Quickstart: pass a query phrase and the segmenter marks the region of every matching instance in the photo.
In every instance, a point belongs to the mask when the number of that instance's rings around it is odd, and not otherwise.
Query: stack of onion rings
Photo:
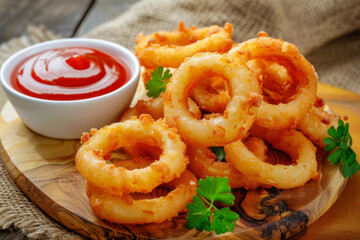
[[[119,223],[140,224],[153,222],[160,223],[175,216],[182,211],[196,192],[197,179],[209,176],[228,177],[231,188],[241,188],[274,187],[286,189],[303,185],[309,180],[318,178],[317,166],[314,143],[323,148],[323,138],[327,135],[326,130],[332,125],[336,125],[337,115],[326,112],[324,106],[317,103],[316,98],[317,76],[313,67],[301,54],[293,44],[269,37],[263,31],[259,36],[234,46],[231,37],[232,27],[229,23],[222,28],[215,26],[199,29],[186,27],[181,22],[177,30],[170,32],[161,31],[147,36],[139,35],[137,39],[136,54],[145,71],[143,77],[145,83],[150,79],[151,71],[159,66],[172,69],[173,75],[166,87],[166,91],[156,99],[139,100],[136,105],[125,112],[119,123],[112,124],[90,134],[84,134],[83,143],[76,156],[76,166],[80,173],[88,180],[87,191],[91,208],[96,215],[109,221]],[[268,150],[270,146],[285,152],[292,158],[292,163],[288,165],[271,163]],[[110,163],[110,152],[120,147],[133,159]],[[215,146],[223,147],[226,154],[226,162],[219,162],[209,148]],[[154,194],[163,187],[168,189],[165,194]],[[143,195],[155,195],[155,198],[144,198]]]
[[[186,204],[190,201],[196,192],[197,180],[191,172],[185,170],[189,158],[185,154],[185,146],[178,135],[160,120],[155,122],[150,115],[141,115],[139,119],[135,117],[123,122],[115,123],[93,132],[93,136],[84,143],[76,154],[76,166],[78,170],[88,181],[87,192],[93,212],[98,216],[112,222],[136,224],[154,222],[162,222],[175,216],[185,209]],[[157,160],[139,157],[112,164],[107,163],[104,158],[113,150],[121,147],[134,145],[138,143],[146,143],[151,146],[158,146],[162,151]],[[165,182],[173,189],[167,196],[151,199],[135,200],[131,197],[131,193],[149,193]],[[173,208],[165,213],[161,208],[161,204],[171,204]],[[129,216],[128,211],[133,213]],[[183,196],[178,198],[175,196]]]

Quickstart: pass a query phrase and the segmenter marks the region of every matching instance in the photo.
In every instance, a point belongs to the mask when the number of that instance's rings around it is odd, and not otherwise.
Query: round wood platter
[[[302,187],[287,190],[269,189],[260,188],[253,190],[238,189],[233,192],[236,197],[232,210],[238,212],[240,217],[233,232],[218,236],[213,233],[185,229],[185,214],[181,214],[177,217],[160,224],[133,225],[113,224],[98,218],[92,213],[85,190],[86,182],[75,168],[74,157],[80,145],[79,140],[61,140],[44,137],[33,132],[24,125],[10,104],[8,102],[2,110],[0,120],[1,157],[9,173],[15,182],[30,199],[55,220],[67,227],[82,235],[93,239],[138,238],[153,238],[174,239],[197,238],[215,238],[234,239],[240,237],[244,239],[276,239],[288,237],[300,231],[317,219],[331,207],[341,193],[346,184],[347,179],[343,178],[339,167],[330,165],[326,159],[326,153],[319,150],[317,156],[321,175],[318,181],[311,180]],[[347,115],[351,133],[354,141],[354,150],[360,157],[360,95],[327,85],[319,84],[318,95],[323,98],[333,111],[341,115]]]

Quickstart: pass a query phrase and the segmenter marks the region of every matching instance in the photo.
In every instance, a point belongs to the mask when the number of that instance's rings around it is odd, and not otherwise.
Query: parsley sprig
[[[239,218],[238,214],[233,212],[227,207],[219,209],[213,205],[217,201],[227,205],[233,205],[235,197],[231,192],[231,188],[228,184],[228,178],[212,177],[207,176],[205,180],[200,179],[198,183],[197,195],[193,197],[193,203],[187,204],[188,214],[186,219],[187,221],[186,228],[191,229],[195,228],[200,231],[204,230],[209,232],[214,230],[216,234],[220,234],[233,231],[235,226],[234,221],[238,220]],[[213,216],[211,223],[210,221],[210,217]]]
[[[334,151],[329,155],[328,159],[332,165],[333,164],[338,165],[341,159],[343,163],[343,176],[352,178],[352,175],[356,174],[357,171],[360,170],[360,166],[356,160],[356,153],[352,149],[352,138],[349,132],[349,123],[344,124],[344,123],[340,118],[338,121],[338,125],[337,129],[333,126],[328,129],[328,133],[330,137],[327,137],[322,141],[326,144],[325,149],[327,151]]]
[[[218,161],[223,162],[227,161],[226,160],[226,153],[224,149],[224,147],[210,147],[211,152],[213,152],[216,156]]]
[[[168,83],[172,75],[169,69],[167,69],[164,73],[163,70],[164,70],[162,66],[157,66],[159,67],[152,72],[151,73],[152,77],[147,83],[145,87],[148,91],[146,96],[156,98],[160,95],[161,92],[165,92],[166,88],[166,86]]]

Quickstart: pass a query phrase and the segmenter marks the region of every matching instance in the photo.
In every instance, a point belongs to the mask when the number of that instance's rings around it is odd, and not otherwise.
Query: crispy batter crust
[[[308,112],[315,102],[317,87],[317,76],[314,68],[304,57],[299,51],[295,45],[281,40],[268,37],[266,33],[260,33],[258,38],[248,40],[236,46],[230,50],[228,54],[233,57],[238,58],[246,62],[255,59],[263,59],[267,61],[276,62],[285,67],[290,77],[294,82],[296,87],[295,94],[291,97],[291,101],[285,103],[273,104],[264,101],[257,111],[256,124],[263,127],[275,129],[290,128],[288,127],[295,128],[297,124],[305,113]]]
[[[133,224],[142,224],[154,222],[157,223],[161,223],[178,215],[178,213],[184,211],[187,203],[191,202],[192,198],[196,193],[197,183],[196,177],[190,171],[185,170],[181,175],[167,184],[175,190],[169,192],[166,196],[162,196],[155,198],[135,200],[130,194],[125,194],[121,197],[112,195],[103,191],[104,190],[88,182],[87,187],[87,193],[91,207],[94,213],[94,214],[111,222]]]
[[[247,131],[250,127],[255,119],[255,111],[258,101],[261,101],[260,87],[257,81],[243,62],[237,60],[217,53],[199,53],[185,61],[173,75],[167,87],[165,94],[164,109],[165,119],[167,124],[173,127],[177,127],[180,134],[186,143],[200,146],[222,146],[243,137],[247,135]],[[200,120],[194,118],[187,108],[186,104],[186,100],[194,87],[203,79],[210,76],[220,76],[228,82],[232,97],[225,110],[223,116],[212,117],[208,119],[204,118]],[[257,97],[257,102],[253,99]]]
[[[223,28],[215,25],[209,27],[197,29],[195,28],[185,27],[183,23],[179,23],[179,29],[171,32],[161,31],[155,33],[147,36],[141,34],[137,37],[136,42],[137,44],[135,53],[141,64],[147,68],[155,68],[158,66],[178,68],[185,59],[194,55],[200,52],[215,52],[224,53],[231,49],[233,42],[231,37],[233,26],[227,22]]]
[[[309,180],[317,176],[317,172],[316,149],[312,143],[303,135],[295,129],[283,129],[281,130],[267,129],[254,125],[250,132],[251,135],[259,137],[272,144],[274,148],[282,150],[289,154],[297,165],[286,165],[280,164],[274,165],[264,162],[247,149],[247,147],[239,140],[224,147],[227,154],[227,161],[233,164],[236,169],[247,176],[255,179],[262,184],[274,186],[274,187],[283,189],[292,188],[304,185]]]
[[[186,147],[184,143],[180,140],[180,136],[172,131],[168,126],[161,121],[155,122],[150,115],[141,115],[138,119],[134,119],[106,126],[99,130],[87,141],[81,146],[76,155],[76,166],[79,172],[91,183],[102,188],[107,189],[125,192],[150,192],[156,187],[164,182],[168,182],[177,177],[184,171],[188,162],[188,158],[184,154]],[[148,145],[158,145],[163,151],[158,160],[146,168],[130,170],[120,167],[116,167],[112,164],[108,164],[104,159],[111,151],[120,147],[132,145],[143,141],[147,141]],[[168,134],[171,134],[171,139]]]

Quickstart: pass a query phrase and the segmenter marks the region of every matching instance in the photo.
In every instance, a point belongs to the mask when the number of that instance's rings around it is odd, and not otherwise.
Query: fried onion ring
[[[114,196],[107,193],[100,188],[88,182],[87,187],[87,193],[91,207],[95,215],[110,222],[130,224],[141,224],[154,222],[157,223],[161,223],[178,215],[178,213],[184,211],[187,203],[191,202],[192,198],[196,193],[197,184],[197,180],[193,174],[190,171],[186,170],[178,177],[167,184],[174,189],[165,196],[161,196],[157,198],[143,199],[135,200],[132,196],[132,194],[125,194],[121,197]]]
[[[262,59],[254,59],[247,62],[247,66],[261,79],[262,83],[262,89],[265,103],[266,102],[274,105],[291,101],[291,97],[295,94],[296,89],[296,85],[293,80],[289,75],[285,67],[276,62],[267,61]]]
[[[135,145],[131,145],[129,146],[123,147],[124,152],[131,156],[136,157],[149,157],[153,159],[158,160],[161,154],[162,154],[162,150],[158,147],[157,146],[153,146],[143,143],[136,143]]]
[[[306,113],[302,119],[298,124],[296,128],[302,132],[303,134],[320,147],[323,148],[325,147],[325,143],[323,142],[324,138],[328,137],[327,130],[332,126],[337,127],[338,123],[339,116],[335,114],[326,111],[322,108],[318,108],[313,106],[308,113]]]
[[[291,97],[291,101],[284,103],[280,103],[276,105],[268,103],[265,100],[259,108],[257,113],[256,124],[263,127],[276,129],[287,128],[295,128],[297,124],[305,113],[309,111],[315,101],[317,88],[317,76],[314,67],[301,54],[295,45],[281,40],[268,37],[266,33],[260,33],[258,38],[251,39],[236,46],[230,50],[228,54],[233,57],[239,58],[246,62],[257,58],[276,62],[285,67],[289,75],[296,85],[295,94]]]
[[[228,56],[215,53],[200,53],[187,59],[174,73],[168,85],[165,93],[164,112],[166,122],[169,126],[178,128],[180,134],[185,142],[197,146],[222,146],[239,138],[245,137],[254,120],[257,107],[261,104],[262,100],[260,93],[260,87],[258,82],[243,62],[228,57]],[[212,77],[215,76],[220,76],[228,82],[231,98],[223,114],[219,116],[198,120],[188,111],[186,101],[191,92],[200,81],[206,77]]]
[[[196,87],[192,93],[191,98],[199,105],[200,109],[214,113],[223,113],[227,105],[231,98],[228,92],[226,81],[219,77],[215,77],[213,78],[203,79]]]
[[[163,30],[147,36],[141,34],[137,37],[136,42],[137,44],[135,53],[141,64],[147,68],[155,68],[159,66],[175,68],[179,67],[182,62],[188,57],[190,57],[200,52],[215,52],[224,53],[231,49],[233,42],[231,38],[232,30],[233,29],[232,25],[228,23],[222,28],[216,25],[200,29],[185,27],[183,22],[180,22],[178,31],[167,32]]]
[[[186,150],[185,144],[180,140],[180,136],[170,129],[166,124],[161,121],[156,122],[148,115],[141,115],[139,119],[134,118],[125,122],[121,122],[106,126],[99,130],[87,141],[81,146],[76,155],[76,166],[79,172],[89,181],[96,186],[113,191],[122,192],[150,192],[156,187],[164,182],[168,182],[179,176],[185,169],[189,159],[184,154]],[[103,157],[115,149],[126,146],[133,145],[139,142],[144,142],[146,138],[150,145],[158,145],[163,151],[158,161],[145,168],[141,169],[130,170],[107,163]]]
[[[163,95],[162,95],[155,99],[153,99],[153,98],[145,100],[142,99],[137,101],[136,105],[132,108],[128,108],[123,114],[121,117],[120,121],[125,121],[135,116],[138,117],[142,114],[147,114],[151,115],[154,120],[159,120],[157,119],[163,118],[163,112],[164,100]]]
[[[255,179],[262,184],[269,185],[279,188],[287,189],[304,185],[309,180],[318,176],[317,172],[316,149],[310,141],[301,133],[294,129],[284,129],[280,130],[266,129],[254,125],[250,132],[251,135],[259,137],[270,143],[274,148],[279,149],[289,154],[296,163],[296,165],[286,165],[280,164],[274,165],[262,161],[246,148],[246,147],[241,140],[235,142],[227,145],[224,148],[227,154],[227,161],[233,164],[234,167],[242,173],[247,176]]]
[[[152,116],[155,120],[157,120],[164,117],[164,96],[163,94],[158,97],[159,98],[153,99],[153,98],[146,100],[139,100],[136,105],[132,108],[127,109],[122,116],[120,121],[124,121],[129,119],[132,117],[137,116],[137,117],[141,115],[142,114],[148,114]],[[198,105],[190,98],[188,98],[188,105],[189,111],[193,114],[196,119],[200,119],[201,117],[201,112]]]
[[[210,148],[188,146],[187,150],[187,154],[189,158],[189,162],[188,169],[194,173],[199,180],[200,178],[205,179],[207,176],[214,177],[218,176],[222,178],[227,177],[229,181],[229,186],[233,189],[240,188],[253,189],[261,185],[261,184],[257,182],[255,178],[250,178],[241,173],[230,163],[217,161],[215,154],[211,152]],[[251,150],[256,156],[265,161],[266,146],[262,140],[251,137],[245,144],[246,147],[251,148]],[[263,145],[260,145],[258,140],[262,141]]]
[[[111,162],[117,167],[122,167],[128,169],[126,170],[131,170],[144,168],[150,165],[155,161],[151,158],[147,157],[142,157],[138,156],[140,157],[133,157],[132,159],[128,159],[119,161]]]

